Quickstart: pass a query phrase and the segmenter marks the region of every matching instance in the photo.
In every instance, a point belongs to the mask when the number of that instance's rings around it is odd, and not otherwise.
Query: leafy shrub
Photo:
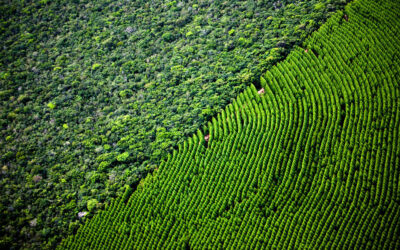
[[[88,201],[87,204],[87,209],[92,212],[96,207],[98,203],[99,202],[95,199],[92,199]]]
[[[128,158],[129,156],[129,152],[125,152],[123,153],[118,155],[117,157],[117,161],[121,162],[125,162]]]

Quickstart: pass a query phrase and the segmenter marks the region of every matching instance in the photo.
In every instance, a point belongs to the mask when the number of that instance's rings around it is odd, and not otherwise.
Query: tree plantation
[[[153,174],[145,178],[134,192],[127,187],[124,196],[115,200],[102,212],[61,243],[60,249],[146,249],[150,246],[160,249],[194,248],[233,249],[301,249],[306,248],[399,249],[400,245],[400,138],[400,87],[399,83],[400,65],[400,5],[395,1],[358,0],[351,3],[343,11],[339,11],[300,46],[296,47],[287,58],[263,75],[260,82],[261,92],[252,84],[201,130],[185,141],[167,158]]]

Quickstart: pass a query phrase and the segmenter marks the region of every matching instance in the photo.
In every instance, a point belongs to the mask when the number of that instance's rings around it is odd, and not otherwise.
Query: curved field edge
[[[400,64],[399,7],[396,1],[358,0],[348,5],[344,11],[335,15],[305,42],[303,48],[298,47],[281,63],[265,74],[261,82],[265,94],[260,94],[254,86],[248,88],[204,129],[183,143],[153,175],[145,179],[132,195],[128,189],[123,197],[115,200],[102,212],[61,243],[60,248],[145,248],[149,246],[160,248],[242,247],[253,248],[308,248],[318,246],[341,248],[359,247],[393,249],[399,249],[400,218],[400,150],[399,132],[400,114]],[[208,143],[203,139],[206,134],[210,135]]]

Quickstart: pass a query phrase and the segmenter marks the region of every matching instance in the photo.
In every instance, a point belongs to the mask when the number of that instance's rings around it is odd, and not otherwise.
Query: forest
[[[150,245],[159,248],[243,247],[248,248],[301,248],[324,244],[331,247],[371,247],[398,248],[399,216],[399,171],[393,167],[399,164],[398,120],[399,110],[399,21],[399,7],[396,1],[347,0],[173,1],[49,0],[11,1],[0,0],[0,124],[1,128],[0,147],[0,249],[53,249],[65,238],[59,248],[145,248]]]

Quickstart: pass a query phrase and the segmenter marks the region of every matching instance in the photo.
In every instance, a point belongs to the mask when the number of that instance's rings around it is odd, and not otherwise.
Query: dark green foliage
[[[187,136],[195,132],[251,82],[257,81],[261,73],[285,56],[294,45],[298,44],[339,7],[343,6],[346,0],[247,1],[121,1],[101,0],[97,1],[79,0],[5,1],[0,2],[0,122],[1,131],[0,142],[1,171],[0,180],[0,214],[1,220],[0,241],[15,247],[38,248],[52,247],[65,234],[76,229],[78,221],[83,221],[115,197],[123,194],[125,184],[134,186],[141,178],[158,166],[162,158]],[[78,219],[78,212],[87,211],[87,202],[93,198],[99,202],[88,216]],[[323,8],[315,7],[318,2],[324,3]],[[29,225],[36,219],[36,226]]]
[[[59,249],[146,249],[150,248],[167,249],[315,249],[400,249],[400,87],[399,83],[400,69],[400,6],[397,0],[357,0],[335,15],[303,44],[292,51],[287,58],[265,74],[260,82],[264,91],[258,92],[254,86],[248,87],[228,106],[208,123],[207,132],[199,131],[184,142],[162,163],[157,171],[143,179],[137,190],[127,199],[127,195],[113,201],[106,210],[97,215],[60,245]],[[207,143],[203,135],[211,134]]]

